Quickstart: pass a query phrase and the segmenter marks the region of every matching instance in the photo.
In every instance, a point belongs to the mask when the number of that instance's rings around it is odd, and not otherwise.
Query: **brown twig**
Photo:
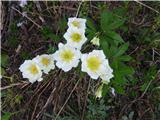
[[[136,2],[140,4],[145,7],[146,7],[151,10],[159,14],[160,14],[160,12],[149,6],[143,3],[138,0],[133,0]]]
[[[54,88],[51,93],[47,101],[41,110],[37,115],[36,118],[37,120],[41,117],[42,113],[46,110],[47,107],[51,102],[53,98],[53,95],[56,89],[57,88]]]
[[[1,88],[0,89],[1,90],[3,90],[8,89],[12,87],[19,86],[26,84],[29,84],[29,82],[24,82],[22,83],[17,83],[11,84],[7,86],[5,86]]]
[[[34,110],[32,114],[31,120],[35,120],[33,119],[34,117],[34,115],[36,111],[38,103],[42,94],[49,86],[52,81],[49,81],[47,85],[45,87],[41,92],[38,97],[36,104],[34,108]]]
[[[89,81],[87,91],[84,104],[82,113],[81,120],[85,119],[84,118],[84,115],[86,108],[88,96],[88,94],[90,87],[90,83],[91,79],[89,79]]]
[[[72,94],[77,86],[80,80],[81,79],[79,79],[72,90],[65,102],[59,111],[55,118],[55,120],[57,120],[57,119],[65,106],[70,98]]]
[[[12,7],[11,8],[16,11],[20,14],[25,17],[29,20],[39,28],[43,28],[42,27],[29,17],[25,15],[25,16],[18,10],[16,8]]]
[[[79,12],[82,5],[82,0],[79,5],[77,10],[76,17],[78,17]]]

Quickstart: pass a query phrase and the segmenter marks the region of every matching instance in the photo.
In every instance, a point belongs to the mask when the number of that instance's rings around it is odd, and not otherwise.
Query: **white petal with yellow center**
[[[93,79],[98,79],[99,77],[103,77],[105,76],[106,78],[106,75],[111,73],[113,72],[109,71],[111,69],[108,64],[108,60],[106,59],[104,54],[102,50],[94,50],[88,54],[83,54],[81,58],[82,64],[82,68],[80,69],[84,72],[87,72],[89,76]]]
[[[69,29],[71,27],[83,30],[87,29],[86,28],[86,19],[79,18],[73,17],[68,19],[68,23]]]
[[[41,55],[39,57],[39,55],[33,59],[39,66],[44,73],[48,74],[48,72],[49,72],[55,68],[53,56],[52,55],[45,54]]]
[[[63,45],[65,44],[59,43],[59,50],[56,51],[53,56],[56,61],[56,66],[66,72],[70,70],[74,67],[77,67],[80,59],[81,55],[80,51],[71,46],[67,44]]]
[[[67,41],[67,45],[68,44],[78,49],[81,49],[82,45],[87,41],[87,37],[86,39],[85,34],[83,30],[74,28],[69,28],[65,34],[64,33],[64,37]]]
[[[36,62],[32,60],[25,60],[25,62],[21,65],[19,69],[22,73],[23,78],[25,78],[30,79],[28,80],[32,83],[36,81],[41,81],[42,79],[42,72],[40,68]]]

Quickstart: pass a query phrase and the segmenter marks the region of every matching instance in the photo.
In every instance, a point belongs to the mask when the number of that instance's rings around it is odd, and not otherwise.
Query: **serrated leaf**
[[[134,73],[134,69],[131,67],[124,65],[125,66],[120,66],[118,70],[119,70],[120,74],[125,75],[130,75]]]
[[[101,15],[101,29],[105,31],[108,31],[109,30],[109,26],[111,23],[113,19],[113,14],[112,16],[111,12],[107,11],[104,11]]]
[[[122,25],[123,25],[124,21],[125,20],[121,19],[118,17],[114,15],[113,14],[113,13],[108,11],[104,11],[101,15],[101,27],[104,32],[111,31],[109,30],[114,30]]]
[[[121,36],[117,33],[113,31],[107,31],[106,33],[106,37],[107,36],[112,39],[113,39],[113,40],[115,44],[121,43],[125,42],[124,41]]]
[[[100,46],[104,53],[107,57],[111,57],[110,56],[109,46],[107,40],[102,37],[100,37]]]

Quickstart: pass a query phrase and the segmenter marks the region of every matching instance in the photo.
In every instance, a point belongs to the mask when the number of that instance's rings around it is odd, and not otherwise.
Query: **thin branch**
[[[78,17],[79,12],[82,4],[82,0],[79,5],[77,10],[76,17]]]
[[[43,28],[42,27],[30,18],[28,16],[24,15],[22,15],[24,14],[20,12],[20,11],[13,7],[11,7],[12,9],[16,11],[20,14],[25,17],[29,20],[39,28]]]
[[[152,81],[151,79],[143,93],[140,97],[140,98],[144,98],[143,97],[146,93]]]
[[[48,99],[47,100],[47,101],[39,113],[37,114],[36,119],[38,120],[41,116],[43,112],[44,112],[47,107],[51,102],[53,98],[53,95],[56,89],[57,88],[54,88],[51,93]]]
[[[65,106],[70,98],[72,94],[77,86],[80,80],[81,79],[79,79],[72,90],[65,102],[59,111],[55,118],[55,120],[57,120],[57,119]]]
[[[9,88],[22,85],[27,84],[29,84],[29,82],[25,82],[21,83],[17,83],[11,84],[7,86],[5,86],[1,88],[0,89],[1,90],[9,89]]]
[[[143,6],[144,6],[153,11],[159,14],[160,14],[160,12],[149,6],[143,3],[138,0],[133,0],[136,2],[142,5]]]
[[[87,89],[87,93],[85,99],[84,105],[82,113],[81,120],[85,119],[84,118],[84,116],[86,108],[88,96],[89,91],[90,87],[90,83],[91,79],[89,79],[88,88]]]

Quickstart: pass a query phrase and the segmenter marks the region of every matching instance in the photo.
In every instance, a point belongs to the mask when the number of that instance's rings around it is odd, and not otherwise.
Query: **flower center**
[[[73,33],[71,36],[72,40],[75,42],[79,42],[81,39],[81,35],[78,33]]]
[[[50,62],[50,59],[42,57],[44,58],[41,59],[41,63],[46,66],[48,66]]]
[[[34,75],[38,73],[38,67],[37,69],[36,65],[32,64],[29,68],[29,70],[33,75],[34,73]]]
[[[80,27],[80,23],[78,21],[74,21],[73,20],[72,25],[79,28]]]
[[[101,62],[99,58],[95,57],[91,57],[87,59],[87,65],[90,70],[94,72],[97,70],[98,70],[98,69],[100,66]]]
[[[73,59],[74,55],[72,51],[70,50],[65,50],[62,54],[61,52],[61,57],[63,61],[68,62],[69,62]]]

